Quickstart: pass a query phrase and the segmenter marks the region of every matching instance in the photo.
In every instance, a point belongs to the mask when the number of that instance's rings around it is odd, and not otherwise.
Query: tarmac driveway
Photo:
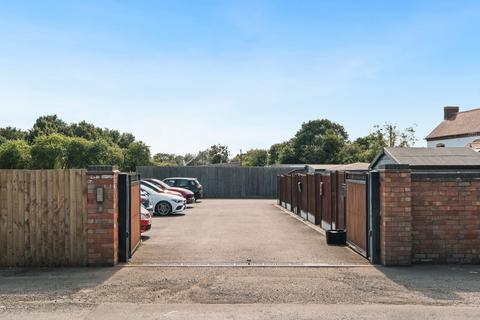
[[[327,246],[323,235],[276,207],[274,200],[219,200],[208,199],[190,206],[194,208],[187,209],[185,215],[178,215],[154,218],[152,229],[147,233],[142,246],[138,249],[130,263],[143,265],[208,264],[221,265],[244,264],[250,261],[254,265],[262,264],[299,265],[309,264],[342,265],[368,265],[367,261],[347,248]]]

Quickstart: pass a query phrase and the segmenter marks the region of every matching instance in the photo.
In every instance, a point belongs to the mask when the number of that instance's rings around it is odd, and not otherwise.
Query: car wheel
[[[160,215],[163,216],[165,216],[171,213],[172,211],[172,207],[168,202],[164,201],[160,201],[156,206],[155,208],[155,212]]]

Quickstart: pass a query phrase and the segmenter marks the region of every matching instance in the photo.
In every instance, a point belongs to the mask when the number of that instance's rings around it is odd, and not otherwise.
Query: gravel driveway
[[[368,265],[367,261],[347,248],[327,246],[323,235],[276,207],[274,200],[213,200],[209,199],[193,205],[191,209],[187,209],[185,215],[177,215],[154,218],[152,230],[148,232],[142,247],[136,252],[130,263],[135,264],[175,264],[179,263],[194,264],[237,264],[246,263],[248,259],[254,264],[295,264]]]
[[[390,268],[366,265],[365,260],[347,249],[325,246],[323,236],[276,207],[272,201],[206,200],[182,216],[167,218],[157,218],[149,238],[128,265],[105,268],[0,269],[0,319],[142,319],[263,319],[267,320],[290,319],[399,319],[480,319],[480,266],[418,266],[407,268]],[[269,267],[247,266],[240,267],[152,266],[147,264],[188,262],[193,264],[242,262],[249,256],[254,262],[325,263],[324,267]],[[361,266],[337,266],[342,264],[360,264]]]

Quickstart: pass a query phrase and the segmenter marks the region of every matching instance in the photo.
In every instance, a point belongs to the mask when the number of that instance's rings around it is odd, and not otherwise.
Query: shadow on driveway
[[[465,297],[471,297],[473,293],[480,300],[480,266],[463,266],[441,265],[418,265],[410,267],[378,267],[377,269],[390,280],[402,287],[408,290],[422,295],[427,298],[440,302],[450,303],[454,301],[458,303],[465,303]]]
[[[83,267],[81,268],[28,268],[0,269],[0,301],[8,300],[8,296],[12,296],[19,295],[28,300],[38,298],[44,300],[45,298],[54,300],[59,297],[80,293],[88,293],[92,290],[112,277],[121,269],[117,268],[107,268]]]

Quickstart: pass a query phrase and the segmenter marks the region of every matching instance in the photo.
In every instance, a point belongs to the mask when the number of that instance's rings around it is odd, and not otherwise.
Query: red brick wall
[[[410,170],[398,169],[380,170],[380,240],[381,262],[384,265],[410,265],[412,253],[412,227],[411,204],[411,177]]]
[[[118,263],[118,193],[117,186],[118,176],[117,172],[87,172],[88,178],[88,207],[87,226],[88,232],[87,236],[88,256],[88,264],[93,265],[112,266]],[[104,203],[96,203],[96,188],[100,186],[104,188]]]
[[[423,181],[417,181],[412,181],[412,211],[413,225],[412,236],[413,262],[419,263],[423,262],[438,263],[480,263],[480,181],[471,181],[451,179]]]

